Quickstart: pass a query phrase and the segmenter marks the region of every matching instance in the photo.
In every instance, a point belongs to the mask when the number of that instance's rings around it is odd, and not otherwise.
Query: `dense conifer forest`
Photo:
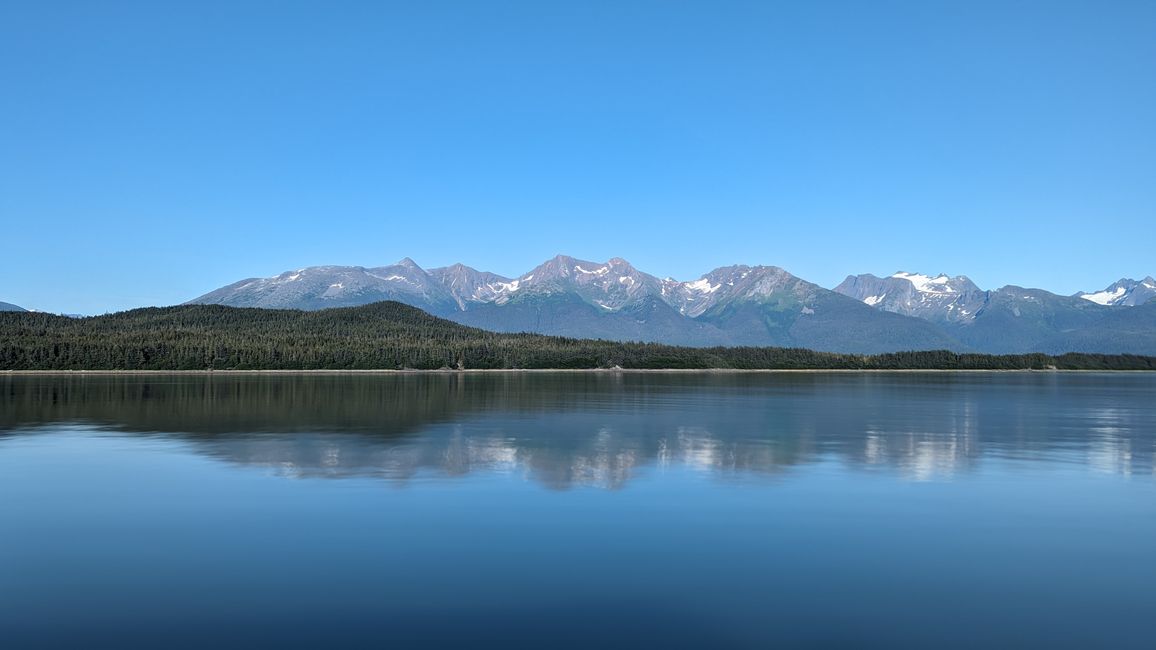
[[[108,370],[513,369],[591,369],[620,367],[626,369],[1032,369],[1156,370],[1156,358],[1132,355],[1064,354],[989,355],[926,351],[871,355],[834,354],[801,349],[758,347],[700,348],[565,338],[532,334],[501,334],[462,326],[396,302],[382,302],[364,306],[313,311],[277,310],[200,305],[139,309],[96,317],[74,318],[41,313],[0,312],[0,370]]]

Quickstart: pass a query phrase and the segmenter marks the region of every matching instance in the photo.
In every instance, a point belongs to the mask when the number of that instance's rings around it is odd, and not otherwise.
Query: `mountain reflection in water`
[[[223,461],[264,468],[287,477],[377,477],[400,484],[430,474],[445,478],[494,472],[517,473],[556,490],[579,485],[621,488],[637,475],[679,465],[722,477],[775,476],[799,465],[835,459],[853,468],[883,471],[911,480],[947,479],[970,471],[985,459],[1044,459],[1127,475],[1153,475],[1156,422],[1153,409],[1138,408],[1156,394],[1156,377],[1136,374],[1020,373],[778,373],[770,374],[558,373],[356,375],[352,374],[4,376],[0,380],[0,437],[46,433],[65,423],[126,435],[165,436],[187,442],[193,451]]]

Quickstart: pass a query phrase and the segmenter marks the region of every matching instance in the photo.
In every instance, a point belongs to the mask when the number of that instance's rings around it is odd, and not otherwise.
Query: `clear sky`
[[[850,273],[908,271],[968,275],[985,289],[1013,283],[1068,293],[1156,273],[1156,1],[683,2],[497,2],[211,2],[8,0],[0,4],[0,300],[42,310],[87,313],[184,301],[232,281],[315,264],[384,265],[409,255],[426,268],[458,262],[508,275],[519,274],[558,252],[598,261],[617,255],[656,275],[690,279],[727,263],[774,264],[829,288]]]

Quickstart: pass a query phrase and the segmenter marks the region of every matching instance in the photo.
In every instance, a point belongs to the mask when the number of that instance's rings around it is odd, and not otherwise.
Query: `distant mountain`
[[[1078,293],[1074,296],[1102,305],[1119,306],[1134,306],[1144,304],[1156,297],[1156,280],[1151,275],[1140,281],[1125,278],[1120,280],[1101,291],[1090,293]]]
[[[493,273],[481,272],[459,263],[448,267],[432,269],[428,272],[431,278],[444,288],[459,309],[464,310],[472,304],[486,304],[498,299],[515,287],[510,279]]]
[[[1037,345],[1039,351],[1048,352],[1075,350],[1082,351],[1113,350],[1115,354],[1129,354],[1146,355],[1156,351],[1156,299],[1135,307],[1100,310],[1098,318],[1082,326],[1063,331]]]
[[[915,273],[899,272],[883,279],[869,274],[848,277],[834,290],[881,310],[917,317],[940,325],[945,332],[971,349],[991,353],[1039,351],[1123,352],[1136,353],[1156,350],[1156,342],[1146,332],[1156,335],[1156,320],[1145,330],[1145,314],[1124,315],[1124,310],[1078,296],[1062,296],[1042,290],[1009,285],[995,290],[982,290],[964,276],[928,276]]]
[[[0,311],[24,312],[28,310],[14,304],[4,302],[0,302]]]
[[[868,305],[887,311],[939,323],[954,323],[970,320],[983,307],[987,299],[986,293],[965,276],[950,277],[942,274],[936,277],[904,272],[898,272],[884,279],[868,274],[848,277],[833,291],[856,299]]]
[[[961,344],[933,326],[915,319],[879,312],[861,303],[801,279],[778,267],[738,265],[714,270],[696,281],[667,286],[667,293],[682,312],[698,321],[713,324],[725,333],[728,344],[794,346],[836,351],[868,353],[906,349],[962,349]]]
[[[659,295],[661,282],[657,278],[640,272],[622,258],[614,258],[605,263],[596,263],[559,255],[545,262],[518,279],[518,286],[511,289],[511,297],[514,290],[524,294],[573,294],[590,304],[607,311],[615,311],[643,302],[649,297]]]
[[[457,302],[448,289],[408,257],[393,265],[374,268],[351,266],[327,266],[309,267],[285,272],[270,278],[249,278],[221,288],[192,300],[189,304],[218,304],[243,307],[288,308],[311,310],[333,307],[356,306],[386,300],[393,300],[420,307],[432,313],[439,314],[457,309]]]
[[[959,339],[974,349],[997,353],[1001,351],[1039,351],[1048,347],[1050,342],[1061,340],[1064,333],[1086,328],[1111,316],[1113,309],[1068,296],[1061,296],[1039,289],[1029,289],[1010,285],[993,291],[988,291],[986,304],[966,321],[955,323],[949,330]],[[1077,351],[1096,352],[1111,350],[1116,353],[1123,351],[1113,337],[1088,339]]]
[[[313,309],[358,305],[383,300],[396,300],[463,324],[501,332],[531,332],[578,337],[659,342],[696,346],[741,345],[773,345],[842,352],[872,353],[906,349],[964,349],[957,340],[923,321],[883,313],[770,266],[734,266],[717,269],[694,281],[664,280],[640,271],[620,257],[600,263],[558,255],[515,279],[476,270],[461,264],[425,271],[410,259],[381,268],[330,266],[302,268],[270,278],[247,279],[203,295],[189,303],[251,307]]]
[[[941,349],[1001,353],[1078,351],[1156,353],[1156,343],[1149,343],[1144,312],[1123,318],[1124,308],[1101,304],[1085,296],[1061,296],[1042,290],[1009,286],[990,291],[979,288],[968,277],[898,272],[885,278],[868,274],[848,277],[832,292],[773,266],[724,266],[691,281],[656,278],[618,257],[600,263],[559,255],[519,276],[510,278],[460,265],[425,270],[408,258],[385,267],[320,266],[289,271],[273,277],[242,280],[195,299],[190,303],[313,310],[395,300],[460,323],[499,332],[529,332],[585,338],[657,342],[698,347],[728,345],[802,347],[831,352],[872,353],[917,349]],[[1139,305],[1150,279],[1126,287],[1127,300]]]

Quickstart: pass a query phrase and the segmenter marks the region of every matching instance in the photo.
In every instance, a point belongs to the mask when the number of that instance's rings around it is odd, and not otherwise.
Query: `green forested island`
[[[876,355],[835,354],[802,349],[761,347],[691,348],[656,344],[574,339],[532,334],[496,333],[459,325],[398,302],[382,302],[364,306],[313,311],[279,310],[200,305],[139,309],[96,317],[74,318],[41,313],[0,312],[0,370],[188,370],[553,369],[592,369],[620,367],[626,369],[989,369],[1156,370],[1156,357],[1099,354],[1025,355],[960,354],[947,351],[900,352]]]

